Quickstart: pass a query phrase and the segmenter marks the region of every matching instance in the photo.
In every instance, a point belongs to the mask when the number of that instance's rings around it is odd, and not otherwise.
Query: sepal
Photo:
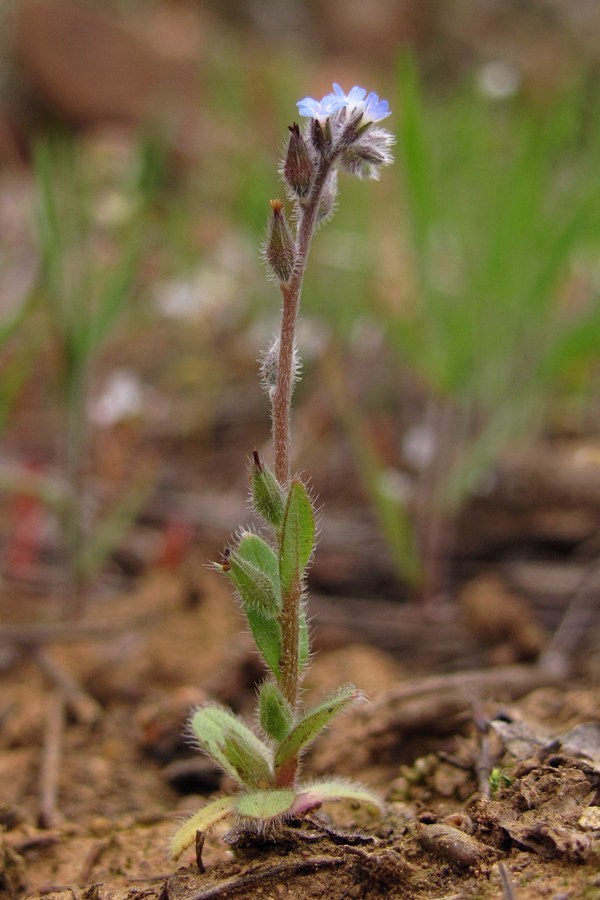
[[[286,157],[283,167],[283,174],[293,193],[300,199],[306,198],[310,191],[314,174],[314,165],[310,155],[308,147],[304,138],[301,134],[298,124],[289,125],[290,137]]]
[[[255,512],[277,531],[281,528],[283,522],[285,510],[285,496],[282,488],[272,472],[260,459],[257,451],[253,451],[253,466],[251,478],[251,484],[252,502]]]
[[[272,214],[269,220],[267,237],[264,249],[264,257],[271,268],[278,281],[286,283],[290,280],[294,267],[296,252],[296,247],[286,219],[282,201],[278,199],[270,200]]]

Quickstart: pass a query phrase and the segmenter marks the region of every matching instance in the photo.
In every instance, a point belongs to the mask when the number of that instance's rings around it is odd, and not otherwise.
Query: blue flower
[[[364,105],[364,121],[376,122],[382,120],[391,114],[387,100],[379,100],[377,93],[371,92],[368,95]]]
[[[319,119],[327,118],[345,105],[331,94],[328,94],[320,101],[310,97],[307,97],[297,102],[298,109],[301,116]]]
[[[297,103],[300,115],[319,119],[326,118],[345,108],[350,115],[362,113],[364,124],[372,123],[380,121],[391,114],[387,100],[380,100],[377,94],[373,92],[368,93],[365,89],[355,84],[347,95],[338,83],[334,83],[332,93],[326,95],[319,101],[309,97],[305,98]]]
[[[338,84],[334,83],[334,93],[330,94],[329,98],[334,99],[347,109],[350,115],[358,113],[363,113],[363,123],[373,123],[382,120],[391,114],[388,103],[385,99],[380,101],[378,95],[372,91],[367,95],[365,88],[355,85],[347,95]]]

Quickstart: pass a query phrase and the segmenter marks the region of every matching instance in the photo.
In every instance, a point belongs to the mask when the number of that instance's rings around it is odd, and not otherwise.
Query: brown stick
[[[90,725],[98,721],[102,715],[102,710],[99,704],[77,684],[75,680],[42,650],[38,649],[33,653],[33,658],[42,671],[59,689],[64,701],[78,721],[83,724]]]
[[[39,781],[39,823],[41,828],[50,828],[57,824],[57,803],[60,769],[61,765],[64,724],[65,699],[61,690],[57,690],[51,695],[48,706]]]

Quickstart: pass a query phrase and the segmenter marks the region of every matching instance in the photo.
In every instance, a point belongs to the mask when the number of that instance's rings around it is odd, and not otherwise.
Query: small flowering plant
[[[273,472],[254,451],[251,478],[251,497],[254,510],[264,523],[263,535],[243,529],[216,568],[228,577],[236,591],[251,632],[269,674],[258,690],[258,720],[260,736],[230,711],[217,705],[203,705],[192,714],[190,728],[200,749],[209,755],[238,783],[239,792],[209,802],[183,824],[173,838],[172,855],[176,859],[219,821],[228,817],[241,828],[260,831],[286,819],[297,818],[332,800],[352,800],[378,811],[382,802],[364,787],[334,778],[306,783],[300,779],[301,756],[310,744],[336,714],[362,698],[354,685],[345,685],[312,708],[304,709],[299,690],[310,656],[304,583],[315,545],[315,511],[305,484],[291,469],[291,402],[300,367],[295,339],[302,284],[312,238],[318,227],[331,217],[335,206],[339,168],[359,177],[378,178],[382,167],[391,163],[392,134],[376,125],[390,114],[387,102],[355,85],[347,95],[336,83],[332,92],[321,99],[305,98],[297,103],[300,115],[309,119],[303,130],[293,123],[281,172],[293,210],[294,229],[289,227],[282,200],[273,200],[263,256],[283,298],[281,329],[263,356],[260,376],[271,403],[274,464]]]

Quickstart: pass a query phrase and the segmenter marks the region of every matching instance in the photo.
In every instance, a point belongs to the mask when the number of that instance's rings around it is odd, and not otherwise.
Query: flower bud
[[[274,338],[266,351],[262,354],[260,362],[260,377],[263,388],[272,400],[276,388],[279,362],[279,338]]]
[[[279,338],[275,337],[272,341],[269,347],[262,355],[261,359],[260,372],[261,382],[265,391],[272,401],[276,387],[278,375],[279,363],[279,351],[280,347]],[[294,383],[298,381],[301,375],[302,363],[296,345],[294,345],[293,352],[292,371],[292,375]]]
[[[329,117],[323,125],[316,117],[311,124],[311,142],[316,151],[321,155],[328,155],[332,147],[332,135]]]
[[[379,179],[380,168],[391,164],[393,160],[391,149],[394,142],[394,136],[384,129],[376,127],[368,126],[367,130],[362,130],[355,142],[343,150],[340,157],[343,168],[351,174],[361,178]]]
[[[295,244],[289,229],[281,200],[277,199],[269,201],[273,213],[269,221],[267,240],[265,246],[265,257],[273,272],[280,282],[288,282],[292,275],[295,259]]]
[[[261,462],[257,451],[253,451],[253,467],[251,479],[251,491],[254,510],[268,522],[274,529],[280,529],[283,522],[285,510],[285,498],[281,486],[270,469]]]
[[[287,153],[283,169],[284,177],[298,198],[303,198],[308,196],[312,182],[314,167],[305,141],[300,132],[299,126],[295,123],[289,127],[290,136]]]

